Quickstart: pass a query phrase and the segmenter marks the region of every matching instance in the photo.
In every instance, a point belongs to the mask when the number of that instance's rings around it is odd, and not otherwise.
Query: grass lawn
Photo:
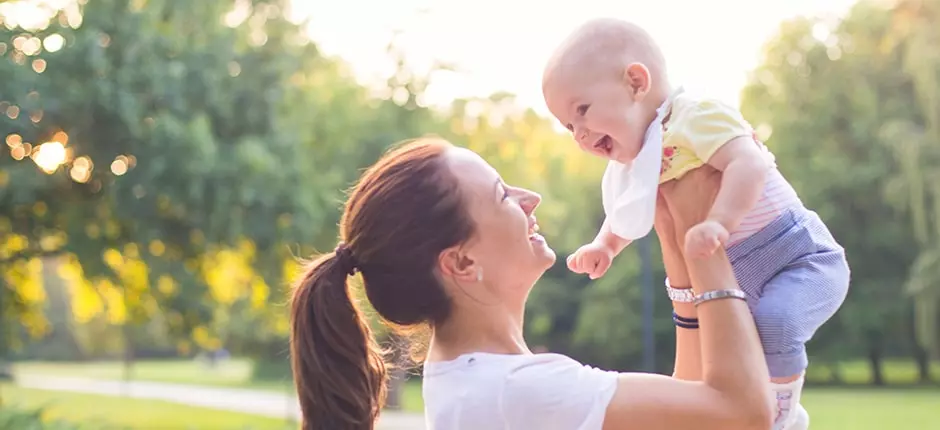
[[[118,428],[175,430],[204,429],[212,430],[233,429],[284,430],[296,428],[296,424],[288,424],[280,420],[235,413],[183,406],[161,401],[121,398],[83,394],[24,389],[9,385],[0,385],[5,402],[29,408],[48,406],[47,418],[79,423],[104,423]],[[881,389],[811,388],[804,394],[804,403],[812,418],[812,430],[854,430],[919,429],[940,428],[940,414],[936,413],[940,400],[940,389],[907,389],[903,390]],[[421,410],[420,384],[409,383],[405,392],[405,402],[410,410]]]
[[[863,430],[868,429],[902,428],[907,429],[940,428],[940,413],[936,412],[940,403],[940,389],[872,389],[865,387],[818,388],[810,387],[805,395],[804,404],[812,415],[814,430],[833,429]],[[232,359],[210,368],[199,362],[188,360],[160,361],[142,361],[135,364],[132,378],[140,380],[223,386],[292,392],[293,388],[289,381],[277,382],[257,382],[251,380],[251,362],[240,359]],[[120,379],[122,375],[121,363],[111,362],[79,363],[29,362],[14,364],[14,373],[25,375],[54,375],[109,379]],[[887,361],[883,369],[888,383],[903,384],[915,381],[916,369],[911,361]],[[849,362],[839,366],[844,378],[849,383],[866,384],[872,379],[865,362]],[[420,382],[412,381],[406,385],[403,400],[404,410],[419,412],[423,410]],[[810,378],[816,375],[822,380],[828,376],[824,368],[810,368]],[[935,363],[934,377],[940,381],[940,363]]]
[[[271,390],[286,392],[294,391],[292,381],[255,381],[251,379],[253,365],[249,359],[232,359],[220,362],[214,368],[196,360],[170,360],[140,361],[135,362],[131,372],[131,379],[135,380],[244,388]],[[96,379],[119,380],[124,378],[124,369],[121,362],[109,361],[100,362],[18,362],[13,365],[13,374],[52,376],[66,376]]]
[[[848,388],[811,387],[806,390],[802,402],[811,415],[811,430],[833,430],[940,429],[940,388],[878,389],[864,387]],[[422,411],[421,387],[419,382],[415,381],[406,385],[403,402],[407,410]]]
[[[294,387],[292,381],[255,381],[251,380],[252,370],[252,363],[245,359],[231,359],[210,367],[198,361],[190,360],[139,361],[134,364],[131,376],[134,380],[254,389],[293,393]],[[123,378],[123,365],[119,362],[106,362],[81,363],[65,362],[18,362],[13,365],[14,375],[66,376],[96,379],[118,380]],[[420,384],[412,383],[406,386],[402,401],[405,410],[419,412],[423,411],[423,405]]]
[[[24,409],[45,408],[44,419],[65,421],[75,424],[90,424],[120,429],[147,430],[186,430],[195,429],[204,430],[295,430],[297,425],[283,420],[238,413],[185,406],[163,401],[125,398],[86,394],[26,389],[7,384],[1,384],[0,389],[5,404]]]
[[[807,390],[802,402],[809,412],[811,417],[810,429],[815,430],[875,430],[898,429],[940,429],[940,414],[937,409],[940,404],[940,389],[910,389],[902,390],[880,389],[838,389],[817,388]]]
[[[211,430],[234,429],[280,430],[295,429],[297,424],[288,424],[281,420],[265,418],[248,415],[183,406],[160,401],[121,398],[93,395],[25,389],[7,385],[0,385],[5,402],[29,408],[48,406],[47,418],[77,423],[106,424],[118,428],[141,430],[147,429],[174,430],[204,429]],[[940,428],[940,416],[936,412],[936,407],[940,402],[940,390],[919,389],[895,390],[817,388],[808,390],[804,398],[804,404],[811,413],[813,430],[855,430],[920,429]],[[405,397],[417,395],[420,404],[420,386],[410,383]]]

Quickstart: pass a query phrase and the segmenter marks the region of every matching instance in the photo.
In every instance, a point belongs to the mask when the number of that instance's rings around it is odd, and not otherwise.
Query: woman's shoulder
[[[555,428],[600,429],[607,406],[616,390],[618,374],[585,365],[565,355],[548,353],[525,355],[511,355],[470,353],[449,361],[425,363],[424,396],[428,415],[432,421],[449,422],[454,419],[473,421],[476,429],[486,427],[478,420],[496,419],[510,429]],[[467,414],[470,407],[476,412]]]
[[[617,388],[618,373],[592,367],[560,354],[540,354],[531,358],[527,364],[515,367],[507,376],[501,399],[502,407],[506,420],[521,426],[509,428],[537,428],[525,426],[532,423],[533,417],[538,417],[537,421],[549,428],[600,428],[607,407]]]
[[[545,392],[564,391],[578,385],[586,385],[590,390],[606,382],[614,384],[619,373],[599,369],[579,362],[567,356],[559,354],[546,353],[527,356],[510,368],[507,377],[506,391],[524,394],[531,391],[545,390]]]
[[[452,360],[425,363],[424,372],[425,381],[433,380],[470,379],[492,382],[497,379],[502,382],[503,390],[510,400],[515,396],[525,397],[532,392],[543,392],[547,394],[556,391],[563,392],[575,385],[585,384],[589,387],[596,387],[598,383],[605,381],[615,383],[618,373],[604,370],[583,364],[565,355],[552,353],[517,355],[478,353],[469,353]]]
[[[503,373],[509,375],[515,375],[526,376],[533,368],[537,368],[538,372],[553,371],[563,371],[567,369],[572,369],[585,366],[575,360],[564,355],[552,353],[528,354],[502,354],[480,353],[468,353],[460,356],[455,359],[447,361],[426,362],[424,366],[424,373],[426,377],[464,370],[480,370],[491,373]]]

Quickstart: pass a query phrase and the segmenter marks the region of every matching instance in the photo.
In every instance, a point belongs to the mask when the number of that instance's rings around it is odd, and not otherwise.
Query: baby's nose
[[[591,134],[590,130],[585,127],[576,127],[574,130],[574,136],[577,142],[582,146],[588,143],[589,138]]]

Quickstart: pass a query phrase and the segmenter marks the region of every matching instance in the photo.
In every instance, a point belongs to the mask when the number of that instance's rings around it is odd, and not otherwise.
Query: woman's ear
[[[468,283],[480,282],[482,277],[482,268],[461,246],[456,246],[444,250],[440,253],[438,261],[438,269],[443,277],[455,279],[461,282]]]

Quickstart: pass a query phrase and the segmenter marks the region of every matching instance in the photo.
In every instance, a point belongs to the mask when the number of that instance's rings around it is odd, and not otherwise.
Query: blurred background
[[[509,182],[534,189],[545,197],[538,216],[545,235],[562,258],[594,235],[602,217],[598,186],[604,163],[583,154],[547,115],[540,93],[541,66],[555,45],[583,20],[600,15],[627,18],[644,26],[663,44],[673,82],[739,106],[777,156],[778,164],[809,206],[818,211],[847,250],[855,279],[845,306],[813,339],[806,403],[816,429],[940,429],[940,71],[940,0],[711,0],[547,2],[543,1],[371,0],[0,0],[0,337],[0,429],[296,429],[297,409],[287,359],[287,296],[298,258],[333,249],[344,191],[391,143],[433,133],[481,153]],[[591,282],[564,269],[564,258],[538,283],[529,303],[525,325],[529,345],[614,370],[671,371],[674,341],[658,246],[653,236],[628,249],[603,279]],[[419,369],[396,373],[381,430],[422,429]],[[400,341],[379,328],[385,342]]]

